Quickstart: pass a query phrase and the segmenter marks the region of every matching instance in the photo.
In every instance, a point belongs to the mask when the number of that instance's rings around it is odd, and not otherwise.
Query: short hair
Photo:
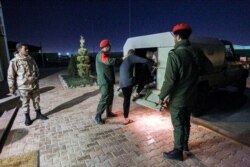
[[[181,39],[188,39],[190,37],[191,33],[189,30],[179,30],[175,32],[174,35],[179,35]]]
[[[23,46],[27,46],[25,44],[21,43],[17,43],[16,45],[16,49],[17,51],[23,47]]]
[[[128,52],[128,56],[135,55],[135,50],[134,49],[130,49]]]

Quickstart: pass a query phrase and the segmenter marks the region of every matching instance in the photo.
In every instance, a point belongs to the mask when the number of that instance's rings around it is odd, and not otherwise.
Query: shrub
[[[85,47],[84,49],[85,41],[81,35],[80,44],[80,48],[78,49],[77,62],[77,71],[79,76],[83,78],[89,78],[90,74],[90,62],[87,49]]]
[[[76,56],[71,56],[69,63],[68,68],[67,70],[69,75],[72,76],[76,76],[77,74],[77,61]]]

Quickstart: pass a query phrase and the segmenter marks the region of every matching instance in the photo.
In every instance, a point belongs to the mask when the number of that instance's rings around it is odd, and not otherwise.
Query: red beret
[[[188,30],[191,34],[192,32],[192,28],[187,24],[181,23],[183,24],[178,24],[173,27],[172,32],[175,33],[176,31],[183,30]]]
[[[101,41],[100,44],[100,48],[106,47],[106,46],[110,45],[110,43],[108,39],[105,39]]]

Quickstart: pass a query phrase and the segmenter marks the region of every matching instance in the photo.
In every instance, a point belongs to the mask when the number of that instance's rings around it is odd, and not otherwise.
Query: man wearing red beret
[[[114,92],[114,88],[115,78],[113,66],[117,64],[121,63],[122,59],[116,58],[112,58],[108,55],[111,50],[111,45],[108,39],[105,39],[100,42],[100,46],[101,50],[96,56],[96,66],[97,78],[97,82],[99,86],[99,89],[101,93],[101,98],[98,105],[97,109],[97,113],[95,117],[95,120],[97,124],[103,124],[106,122],[102,119],[102,115],[104,111],[105,109],[106,111],[107,117],[114,117],[117,115],[113,113],[112,112],[112,107]]]
[[[175,42],[174,49],[171,50],[168,55],[165,77],[159,96],[159,104],[162,105],[165,101],[169,106],[172,122],[174,129],[174,149],[169,152],[164,152],[163,155],[164,159],[170,159],[183,160],[183,151],[189,151],[188,147],[188,143],[190,128],[190,108],[192,104],[194,97],[195,89],[198,81],[199,71],[199,66],[195,58],[196,57],[194,49],[190,44],[188,39],[192,32],[192,30],[190,26],[186,24],[177,24],[172,30]]]

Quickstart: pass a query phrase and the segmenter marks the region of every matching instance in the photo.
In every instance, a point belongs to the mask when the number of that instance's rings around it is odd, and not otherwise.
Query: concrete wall
[[[0,2],[0,81],[1,81],[6,77],[9,61],[9,56],[7,42],[6,33],[4,24],[4,20],[3,15],[1,1]]]

